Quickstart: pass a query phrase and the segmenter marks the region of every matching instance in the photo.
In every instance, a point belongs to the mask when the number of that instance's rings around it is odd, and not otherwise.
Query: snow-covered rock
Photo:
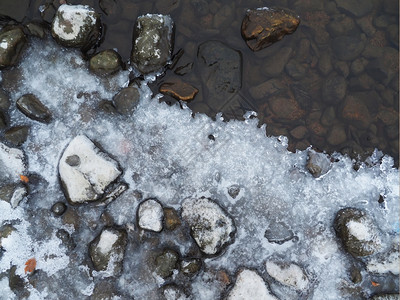
[[[117,162],[104,153],[99,150],[90,139],[83,135],[79,135],[71,141],[65,150],[59,162],[59,172],[62,183],[64,187],[67,198],[71,203],[76,204],[98,200],[104,193],[109,184],[116,180],[121,173]]]
[[[161,205],[157,200],[153,199],[149,199],[142,202],[139,206],[137,216],[138,214],[138,224],[140,228],[156,232],[160,232],[163,227],[163,219],[164,215],[163,213],[163,209]]]
[[[210,199],[206,198],[201,198],[197,199],[193,198],[186,198],[182,205],[182,218],[190,225],[192,236],[200,248],[200,250],[206,254],[211,255],[217,254],[224,246],[232,241],[236,229],[232,219],[217,203]]]
[[[301,267],[293,263],[278,262],[270,260],[266,262],[266,270],[269,275],[276,280],[282,284],[302,291],[306,290],[309,284],[309,281],[305,273]]]
[[[392,250],[388,253],[383,253],[383,254],[378,256],[378,257],[371,258],[368,262],[366,268],[368,272],[382,274],[390,272],[395,275],[399,275],[400,267],[400,257],[399,253],[398,246],[396,248]]]

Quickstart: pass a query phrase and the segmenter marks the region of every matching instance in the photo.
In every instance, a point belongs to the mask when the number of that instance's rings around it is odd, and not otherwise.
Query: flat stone
[[[41,103],[41,102],[35,95],[31,94],[25,94],[17,100],[16,104],[18,109],[25,115],[29,118],[43,123],[49,123],[51,120],[51,113],[47,107]]]
[[[182,217],[189,225],[191,229],[191,234],[197,244],[202,252],[208,255],[214,255],[219,253],[223,247],[232,242],[236,229],[236,228],[232,219],[220,206],[211,199],[203,198],[196,199],[194,198],[188,198],[183,201],[182,208]]]
[[[133,64],[141,73],[146,74],[162,70],[163,67],[170,61],[173,47],[173,28],[174,24],[170,16],[153,14],[148,14],[138,17],[134,29],[134,36],[131,60]]]
[[[4,27],[0,32],[0,69],[1,69],[13,66],[17,64],[21,56],[23,50],[27,42],[26,37],[21,27],[15,26],[10,26],[8,27]]]
[[[59,172],[61,181],[68,200],[73,204],[79,204],[99,200],[103,195],[110,184],[118,178],[121,172],[116,161],[112,159],[106,154],[102,152],[96,147],[92,141],[85,136],[79,135],[72,140],[64,151],[59,163]]]
[[[98,53],[91,58],[89,62],[89,67],[91,71],[99,75],[109,75],[114,73],[121,69],[121,65],[122,63],[120,55],[114,50],[105,50]]]
[[[137,106],[140,100],[140,94],[138,89],[134,86],[130,86],[130,87],[123,88],[119,93],[114,96],[113,101],[115,105],[115,108],[117,112],[123,115],[129,115],[133,113]]]
[[[29,126],[16,126],[18,127],[13,127],[6,131],[4,134],[5,139],[16,146],[21,146],[26,140],[28,136],[29,132]]]
[[[282,222],[276,221],[272,221],[269,225],[265,232],[265,236],[271,244],[272,243],[282,244],[294,238],[294,234],[292,230],[291,230],[289,226]]]
[[[365,42],[360,37],[356,36],[340,36],[332,40],[332,48],[336,56],[339,60],[350,61],[355,59],[361,54],[365,47]]]
[[[140,228],[151,231],[158,232],[162,231],[163,225],[163,220],[164,216],[163,209],[161,205],[157,200],[153,199],[149,199],[144,201],[139,205],[137,214],[138,218],[138,224]]]
[[[251,10],[247,10],[246,15],[243,20],[241,30],[242,36],[251,50],[258,51],[273,44],[274,43],[282,39],[285,35],[293,33],[297,28],[300,22],[300,17],[290,11],[285,9],[262,8]]]
[[[169,95],[173,97],[178,100],[187,101],[194,99],[195,95],[198,93],[198,89],[187,83],[179,80],[177,80],[173,82],[166,82],[161,85],[159,89],[160,92],[164,94]]]
[[[269,275],[280,283],[300,291],[306,291],[309,285],[309,281],[304,271],[301,267],[296,264],[269,260],[266,263],[266,270]]]

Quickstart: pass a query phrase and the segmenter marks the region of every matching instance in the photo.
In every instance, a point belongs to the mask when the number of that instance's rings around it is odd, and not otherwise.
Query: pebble
[[[173,97],[178,100],[187,101],[193,100],[199,90],[191,85],[187,83],[180,80],[176,80],[172,82],[166,82],[161,85],[159,89],[160,92],[166,95],[169,95]]]
[[[35,95],[31,94],[25,94],[18,99],[16,103],[17,104],[17,108],[25,115],[31,119],[44,123],[49,123],[51,120],[51,113],[49,109],[44,105],[41,102]]]
[[[139,205],[137,214],[138,218],[138,224],[140,228],[151,231],[156,232],[160,232],[163,228],[163,220],[164,216],[163,209],[160,203],[155,199],[149,199],[144,201]]]

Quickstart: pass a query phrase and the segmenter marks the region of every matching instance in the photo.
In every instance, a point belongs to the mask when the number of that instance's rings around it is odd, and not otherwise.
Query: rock
[[[362,280],[362,276],[360,271],[357,267],[353,266],[350,269],[350,278],[352,282],[356,284],[361,282]]]
[[[239,300],[252,299],[275,300],[279,299],[270,292],[266,284],[261,276],[255,271],[247,269],[243,269],[238,273],[235,284],[229,293],[226,299],[229,300]]]
[[[332,40],[332,45],[331,45],[335,55],[339,60],[350,61],[355,59],[361,54],[365,47],[365,42],[360,37],[354,36],[340,36]]]
[[[342,101],[344,98],[346,94],[347,88],[347,84],[345,78],[333,72],[324,80],[322,87],[322,100],[327,103],[332,104],[336,104]]]
[[[398,24],[392,24],[387,27],[387,30],[390,42],[398,48],[399,46],[399,27],[396,25]]]
[[[59,162],[59,172],[61,181],[68,201],[73,204],[80,204],[87,202],[95,201],[100,199],[109,185],[118,178],[121,173],[117,162],[112,159],[106,154],[100,151],[93,143],[90,139],[83,135],[78,135],[69,144],[65,150]]]
[[[121,69],[122,62],[121,59],[120,55],[114,50],[105,50],[98,53],[91,58],[89,62],[89,67],[91,71],[99,75],[109,75],[114,73]]]
[[[71,236],[67,231],[63,229],[59,229],[56,233],[57,238],[59,238],[64,246],[66,247],[68,251],[71,251],[76,248],[76,244],[72,237]]]
[[[326,107],[322,115],[320,120],[322,125],[325,126],[332,126],[334,122],[336,117],[335,109],[333,106],[329,106],[327,107]]]
[[[21,146],[26,140],[28,136],[29,132],[29,126],[16,126],[18,127],[13,127],[6,131],[4,135],[5,139],[16,146]]]
[[[318,61],[318,68],[322,75],[326,76],[331,72],[333,68],[331,60],[331,56],[329,53],[325,52],[324,51],[321,55],[321,56]]]
[[[293,232],[288,225],[282,222],[276,221],[274,221],[269,224],[269,226],[266,230],[264,235],[268,240],[271,243],[276,243],[281,245],[282,244],[294,238],[294,234]]]
[[[0,87],[0,110],[3,111],[7,111],[9,108],[11,103],[10,102],[8,94],[3,90]]]
[[[140,94],[138,88],[134,86],[130,86],[130,87],[123,88],[119,93],[114,96],[113,100],[117,112],[123,115],[129,115],[133,113],[137,106],[140,100]]]
[[[398,123],[399,115],[398,111],[397,111],[393,109],[389,109],[383,108],[385,109],[380,109],[377,115],[378,119],[382,121],[385,125],[393,125]]]
[[[90,257],[93,263],[94,269],[97,271],[105,271],[112,276],[116,276],[120,274],[122,270],[124,254],[127,243],[127,234],[124,230],[112,228],[104,228],[100,234],[90,243],[89,249]]]
[[[290,11],[285,9],[263,8],[259,8],[257,9],[247,10],[246,15],[243,20],[241,30],[242,36],[251,50],[258,51],[273,44],[274,43],[282,39],[285,35],[293,33],[297,28],[300,22],[300,17]]]
[[[183,274],[189,276],[193,276],[199,272],[201,267],[201,260],[199,259],[194,258],[192,259],[185,259],[181,261],[180,265],[180,269]]]
[[[280,51],[271,57],[266,58],[263,63],[264,67],[261,71],[266,75],[270,77],[275,77],[281,75],[287,63],[290,58],[292,53],[292,49],[289,47],[283,47]]]
[[[319,153],[312,150],[308,150],[307,162],[306,167],[313,176],[313,177],[318,178],[327,173],[331,168],[331,163],[329,159],[326,154],[322,153]]]
[[[397,293],[395,294],[378,294],[373,296],[368,299],[372,300],[398,300],[399,298]]]
[[[64,202],[57,202],[52,206],[51,210],[55,216],[61,216],[66,211],[67,207]]]
[[[163,210],[164,214],[165,228],[168,230],[174,230],[181,225],[181,221],[177,212],[174,208],[164,208]]]
[[[90,300],[112,300],[121,299],[121,298],[116,291],[112,283],[106,280],[104,280],[97,283],[94,288],[93,293],[90,297]]]
[[[298,126],[296,127],[290,131],[291,136],[295,138],[300,140],[304,138],[308,131],[306,127],[304,126]]]
[[[285,70],[289,76],[296,80],[300,80],[300,79],[304,78],[305,75],[308,69],[306,64],[299,63],[298,61],[294,59],[290,59],[288,63],[285,66]]]
[[[228,194],[234,199],[239,195],[240,191],[240,186],[235,184],[236,185],[231,185],[228,189]]]
[[[346,78],[349,74],[350,73],[349,68],[349,64],[344,61],[336,61],[334,65],[334,69],[341,75]]]
[[[16,103],[18,108],[23,114],[32,119],[43,123],[49,123],[51,120],[51,113],[48,108],[41,103],[41,102],[35,95],[31,94],[25,94],[18,99]]]
[[[328,135],[327,140],[328,143],[334,146],[344,143],[347,139],[347,137],[344,126],[336,123],[331,129]]]
[[[17,275],[17,267],[13,265],[10,269],[9,274],[9,286],[12,291],[18,295],[18,298],[22,299],[28,297],[30,293],[27,289],[27,285],[24,280],[21,276]]]
[[[361,257],[371,255],[375,253],[381,249],[381,242],[378,230],[370,217],[365,212],[355,208],[346,208],[338,211],[334,221],[334,228],[338,237],[340,238],[344,247],[347,252],[356,257]]]
[[[398,51],[391,47],[385,47],[383,51],[382,55],[377,58],[370,61],[366,68],[367,74],[376,80],[386,85],[392,80],[399,71],[399,62]]]
[[[365,129],[368,128],[371,121],[371,117],[368,108],[363,99],[361,99],[355,95],[348,95],[345,99],[341,112],[341,117],[350,123],[361,129]]]
[[[96,13],[94,9],[86,5],[71,5],[63,4],[58,9],[52,23],[52,35],[57,42],[63,46],[81,48],[84,52],[98,42],[101,34],[101,27],[100,16]]]
[[[2,130],[6,128],[7,126],[7,118],[4,113],[0,111],[0,130]]]
[[[304,271],[301,267],[296,264],[283,262],[273,261],[270,260],[266,262],[266,270],[269,275],[283,285],[288,286],[300,291],[304,291],[308,289],[309,281]]]
[[[236,228],[232,219],[220,206],[211,199],[203,198],[198,199],[192,198],[186,198],[182,204],[182,217],[189,225],[191,230],[191,234],[202,252],[208,255],[214,255],[219,253],[223,247],[232,242],[236,229]]]
[[[138,223],[139,227],[143,229],[156,232],[160,232],[163,228],[163,219],[164,217],[162,205],[155,199],[148,199],[139,204],[137,213]]]
[[[187,101],[194,99],[195,95],[198,93],[198,89],[189,84],[184,82],[180,80],[176,80],[173,82],[166,82],[161,85],[159,89],[160,92],[166,95],[169,95],[173,97],[178,100]]]
[[[280,81],[277,79],[271,79],[258,85],[250,88],[249,92],[254,99],[262,99],[267,97],[287,87]]]
[[[149,14],[138,17],[134,29],[134,35],[133,48],[131,58],[133,64],[141,73],[146,74],[162,70],[162,69],[170,60],[173,47],[173,29],[174,25],[170,16],[152,14]]]
[[[174,270],[177,268],[177,264],[179,257],[178,253],[173,250],[169,249],[165,249],[162,254],[156,257],[155,262],[155,272],[161,277],[165,279],[172,275]]]
[[[33,21],[25,25],[31,35],[39,38],[44,39],[46,35],[46,30],[44,26],[40,23]]]
[[[364,72],[366,65],[367,67],[368,61],[368,60],[362,57],[361,57],[359,58],[358,58],[351,63],[350,72],[351,70],[352,75],[356,75],[355,76],[359,75]]]
[[[277,118],[291,121],[300,119],[305,115],[305,111],[301,109],[300,105],[298,103],[291,94],[287,93],[288,94],[280,94],[271,96],[268,100],[269,106],[274,114],[275,114]]]
[[[368,272],[372,273],[379,274],[391,273],[398,276],[399,274],[399,266],[400,264],[399,251],[397,246],[391,250],[387,253],[383,253],[378,256],[379,257],[374,257],[368,261],[366,268]]]
[[[343,10],[344,11],[349,13],[354,16],[358,18],[363,16],[370,12],[373,8],[373,4],[372,0],[335,0],[336,3],[338,8]]]
[[[26,12],[29,11],[30,3],[24,0],[3,0],[1,1],[0,2],[0,11],[2,16],[7,16],[18,22],[23,22],[24,18],[26,18]]]
[[[117,0],[100,0],[99,3],[99,5],[102,11],[107,15],[118,15],[120,14],[122,9],[120,4],[119,4]]]
[[[18,63],[24,48],[27,42],[26,36],[21,28],[17,26],[11,26],[9,27],[5,27],[1,29],[0,34],[0,69],[1,69],[13,66]]]

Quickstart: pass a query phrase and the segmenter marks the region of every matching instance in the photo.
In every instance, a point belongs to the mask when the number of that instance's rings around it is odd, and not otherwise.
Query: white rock
[[[157,200],[150,199],[143,202],[139,205],[138,212],[138,221],[140,228],[148,230],[158,232],[162,231],[163,225],[162,223],[163,219],[163,209],[161,205]]]
[[[59,169],[60,177],[66,191],[68,199],[73,203],[80,203],[98,200],[102,195],[109,184],[118,178],[121,172],[118,168],[118,164],[106,154],[100,151],[87,137],[81,135],[74,138],[65,150],[59,162]]]
[[[266,267],[267,273],[273,278],[282,284],[296,289],[297,290],[304,290],[308,288],[309,281],[307,277],[302,268],[297,265],[293,263],[287,264],[289,263],[285,263],[270,261],[266,261]]]
[[[15,148],[11,148],[1,143],[0,144],[0,171],[1,169],[0,176],[0,184],[7,182],[11,182],[15,183],[20,181],[20,175],[23,175],[26,170],[26,167],[24,163],[24,153],[20,150]]]
[[[232,236],[236,230],[232,219],[221,208],[218,204],[211,200],[206,198],[195,199],[193,198],[186,198],[182,205],[182,218],[188,222],[191,228],[192,235],[202,252],[210,255],[217,254],[224,245],[232,240]]]
[[[277,300],[277,298],[271,294],[266,285],[264,281],[255,271],[244,269],[238,275],[234,286],[228,295],[227,300]]]

